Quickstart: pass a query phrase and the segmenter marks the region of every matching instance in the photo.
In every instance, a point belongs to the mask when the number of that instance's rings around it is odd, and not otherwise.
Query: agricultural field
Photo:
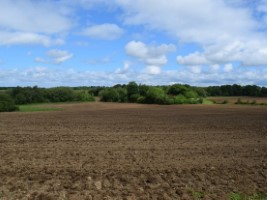
[[[135,200],[157,199],[162,200],[212,199],[216,200],[239,199],[266,199],[267,189],[267,106],[231,105],[175,105],[165,106],[159,105],[125,104],[93,102],[95,103],[52,104],[47,111],[0,113],[0,200],[26,199],[49,200],[55,199],[96,200],[100,199]]]
[[[214,102],[214,103],[223,104],[223,103],[230,104],[234,104],[238,102],[238,100],[242,102],[244,103],[242,104],[266,104],[267,106],[267,98],[265,97],[248,97],[244,96],[236,97],[230,96],[232,97],[208,97],[207,99]]]

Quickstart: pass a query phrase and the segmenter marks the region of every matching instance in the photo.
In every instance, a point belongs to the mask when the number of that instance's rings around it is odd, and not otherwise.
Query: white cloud
[[[170,52],[175,51],[176,47],[172,44],[164,44],[157,46],[149,46],[139,41],[130,41],[130,42],[126,44],[125,49],[127,55],[131,56],[136,58],[142,62],[146,65],[147,65],[147,70],[150,71],[159,72],[158,67],[164,66],[168,61],[166,54]]]
[[[40,57],[37,57],[33,60],[36,62],[41,63],[45,63],[46,61],[46,60]]]
[[[98,39],[109,40],[113,40],[117,39],[121,37],[123,33],[124,32],[122,28],[115,24],[111,24],[105,23],[107,24],[103,24],[91,26],[82,31],[82,34],[89,37]]]
[[[144,71],[146,74],[153,75],[157,75],[161,73],[161,68],[157,66],[150,65],[146,67]]]
[[[210,67],[211,72],[218,72],[220,69],[220,65],[216,64],[208,66]]]
[[[48,36],[42,34],[23,32],[14,32],[0,31],[0,45],[8,45],[27,44],[33,44],[31,45],[39,44],[45,46],[57,45],[61,45],[65,43],[64,42],[62,39],[54,39]]]
[[[63,44],[64,41],[59,35],[69,30],[73,27],[73,22],[71,19],[71,13],[65,5],[59,2],[45,1],[19,0],[12,1],[8,0],[0,0],[0,45],[15,45],[30,44],[47,46]],[[58,35],[58,38],[55,38],[55,34],[59,34]]]
[[[70,53],[67,51],[54,49],[47,52],[48,57],[49,56],[53,63],[58,64],[60,64],[72,58],[73,56],[74,55]]]
[[[180,42],[185,43],[189,42],[198,44],[203,52],[196,51],[187,55],[177,57],[177,62],[183,65],[196,65],[219,64],[224,64],[232,62],[239,62],[243,65],[250,66],[267,65],[267,57],[265,51],[267,45],[267,41],[265,31],[267,23],[267,5],[266,1],[261,1],[253,2],[241,0],[229,1],[231,0],[220,0],[216,1],[212,0],[178,0],[169,0],[168,3],[158,0],[149,0],[145,1],[141,0],[132,1],[128,0],[116,0],[117,4],[121,6],[124,10],[124,23],[131,25],[142,25],[147,29],[161,31],[177,38]],[[254,16],[258,16],[257,20]]]
[[[70,18],[68,16],[69,13],[62,7],[61,8],[59,3],[55,5],[55,2],[45,1],[20,0],[12,1],[8,0],[0,0],[0,27],[5,29],[24,32],[43,33],[51,34],[52,33],[58,33],[70,29],[72,25]]]
[[[231,84],[235,83],[244,85],[248,84],[267,85],[267,69],[260,66],[258,71],[256,71],[250,68],[233,68],[230,73],[223,70],[218,73],[206,73],[204,70],[199,73],[193,73],[189,70],[180,70],[162,71],[159,73],[155,73],[151,74],[152,71],[156,72],[161,68],[150,68],[151,71],[135,71],[127,69],[127,64],[122,67],[123,73],[120,73],[116,70],[112,72],[96,71],[82,71],[69,68],[57,68],[37,67],[20,70],[16,69],[0,69],[0,84],[3,86],[14,86],[19,85],[23,86],[30,85],[35,85],[49,87],[61,85],[71,86],[92,85],[108,85],[123,84],[133,80],[139,83],[156,85],[163,84],[180,83],[201,86]]]
[[[233,65],[231,64],[227,64],[225,65],[223,71],[224,69],[224,72],[228,73],[232,71],[233,69]]]
[[[212,63],[205,57],[206,56],[198,52],[196,52],[185,56],[177,56],[177,62],[182,65],[204,65]]]
[[[113,57],[112,55],[110,56],[106,56],[99,58],[91,59],[87,61],[86,60],[86,64],[93,65],[98,65],[103,64],[101,65],[106,64],[112,62]]]
[[[130,67],[130,63],[129,62],[125,62],[123,68],[119,68],[115,70],[115,73],[118,74],[125,74],[129,72]]]
[[[239,37],[243,38],[251,34],[254,30],[258,28],[258,23],[251,19],[248,10],[244,8],[232,7],[229,6],[221,0],[217,1],[211,0],[182,0],[178,1],[174,0],[169,0],[168,3],[158,0],[149,0],[145,1],[141,0],[132,1],[128,0],[116,0],[117,3],[124,8],[125,14],[125,23],[130,24],[138,25],[142,24],[151,29],[154,29],[166,31],[172,35],[184,41],[192,41],[207,44],[213,43],[214,41],[234,38]],[[232,20],[234,19],[240,19],[238,20]]]
[[[73,56],[73,54],[68,52],[69,51],[54,49],[47,51],[46,54],[48,57],[47,59],[41,57],[37,57],[33,60],[36,62],[41,63],[45,63],[60,64],[72,58]]]
[[[196,74],[200,74],[202,71],[202,67],[200,66],[190,66],[188,67],[192,73]]]

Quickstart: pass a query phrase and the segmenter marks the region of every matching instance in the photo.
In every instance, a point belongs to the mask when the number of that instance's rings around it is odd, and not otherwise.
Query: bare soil
[[[216,102],[217,103],[222,103],[226,101],[227,103],[231,104],[235,104],[238,100],[238,99],[245,103],[250,103],[255,102],[253,103],[257,104],[255,103],[260,104],[262,103],[267,104],[267,98],[265,97],[250,97],[242,96],[238,97],[238,96],[236,97],[208,97],[209,100],[212,100]]]
[[[49,200],[54,199],[107,199],[129,200],[140,199],[196,199],[201,196],[205,199],[227,199],[230,192],[241,192],[245,194],[262,193],[267,193],[267,108],[259,106],[215,105],[187,105],[169,106],[103,103],[95,103],[69,104],[59,104],[53,106],[65,108],[63,111],[24,113],[0,113],[0,200],[27,199]]]

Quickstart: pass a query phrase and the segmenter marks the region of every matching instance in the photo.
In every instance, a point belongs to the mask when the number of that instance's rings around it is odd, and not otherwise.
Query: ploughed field
[[[254,193],[267,193],[267,107],[255,106],[221,105],[180,105],[170,106],[127,104],[98,103],[66,104],[58,104],[54,106],[63,108],[63,111],[20,113],[0,113],[0,199],[38,199],[42,200],[57,199],[124,199],[128,200],[141,199],[196,199],[202,197],[206,199],[228,199],[228,195],[233,192],[238,192],[250,195]]]

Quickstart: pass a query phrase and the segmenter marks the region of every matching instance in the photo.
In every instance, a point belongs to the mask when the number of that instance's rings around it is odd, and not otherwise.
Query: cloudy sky
[[[180,83],[201,86],[229,84],[256,84],[262,86],[267,86],[267,0],[261,0],[130,0],[0,0],[0,86],[30,86],[37,85],[43,87],[59,86],[110,85],[132,81],[140,83],[157,85]]]

